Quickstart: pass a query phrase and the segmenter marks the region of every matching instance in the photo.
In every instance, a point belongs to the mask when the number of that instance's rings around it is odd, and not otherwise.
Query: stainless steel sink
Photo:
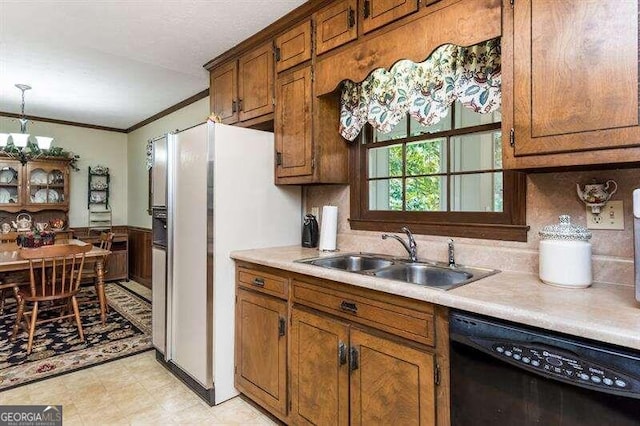
[[[388,267],[394,264],[392,260],[378,256],[374,256],[361,254],[347,254],[337,256],[311,259],[303,262],[327,268],[338,269],[351,272],[355,272],[371,270],[375,270]]]
[[[409,263],[397,265],[379,270],[372,273],[377,277],[403,281],[421,285],[443,288],[451,288],[474,277],[473,274],[466,272],[445,268],[416,263]]]
[[[351,253],[332,256],[298,260],[297,262],[328,268],[357,273],[439,289],[448,290],[477,280],[499,272],[498,270],[466,267],[462,266],[450,267],[446,264],[435,262],[431,263],[421,262],[412,262],[407,259],[399,258],[383,255],[364,253]]]

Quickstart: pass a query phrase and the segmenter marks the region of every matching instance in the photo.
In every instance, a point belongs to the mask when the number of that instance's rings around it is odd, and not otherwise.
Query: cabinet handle
[[[351,347],[350,350],[350,363],[349,367],[350,371],[354,371],[358,369],[359,367],[358,357],[359,355],[358,351],[355,347]]]
[[[243,111],[243,101],[244,100],[240,99],[238,101],[238,111]]]
[[[357,310],[358,310],[357,306],[355,302],[343,301],[342,301],[340,305],[340,308],[344,311],[354,314],[357,314]]]
[[[279,321],[279,328],[278,326],[279,337],[281,337],[285,336],[286,328],[286,322],[284,318],[280,316]]]
[[[366,0],[364,1],[363,12],[363,16],[365,19],[370,17],[370,0]]]
[[[349,28],[353,28],[355,25],[355,11],[353,8],[349,7],[348,10],[348,26]]]
[[[237,111],[237,104],[236,100],[233,100],[232,103],[232,113],[236,113]]]
[[[340,341],[338,347],[338,351],[339,365],[345,365],[347,362],[347,350],[346,345],[344,342]]]
[[[282,166],[282,153],[280,152],[276,152],[276,165],[278,166]]]
[[[281,51],[279,47],[275,47],[274,50],[275,61],[278,62],[281,60]]]
[[[264,278],[254,278],[254,279],[252,282],[253,285],[260,287],[264,287],[265,283]]]

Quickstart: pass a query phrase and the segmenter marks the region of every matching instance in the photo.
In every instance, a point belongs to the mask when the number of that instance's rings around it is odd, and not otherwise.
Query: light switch
[[[587,227],[588,229],[613,230],[624,230],[624,219],[623,200],[617,200],[615,201],[609,201],[601,210],[600,214],[597,215],[593,214],[590,207],[586,207]]]

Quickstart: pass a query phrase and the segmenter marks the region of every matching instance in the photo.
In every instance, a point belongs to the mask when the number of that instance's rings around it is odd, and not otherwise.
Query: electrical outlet
[[[618,200],[616,201],[610,201],[602,208],[599,214],[593,214],[590,207],[586,207],[587,227],[589,229],[614,230],[624,230],[624,218],[623,201]]]

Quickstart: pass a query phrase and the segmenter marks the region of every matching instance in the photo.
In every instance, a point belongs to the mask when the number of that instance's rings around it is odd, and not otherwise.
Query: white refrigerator
[[[301,236],[301,187],[278,187],[274,185],[274,137],[271,133],[208,122],[167,136],[167,236],[166,293],[157,297],[159,306],[154,322],[166,327],[154,327],[154,333],[165,335],[153,337],[166,365],[211,404],[218,404],[238,394],[234,386],[234,335],[235,279],[234,263],[228,254],[234,250],[299,244]],[[163,309],[166,313],[165,319],[157,318]]]

